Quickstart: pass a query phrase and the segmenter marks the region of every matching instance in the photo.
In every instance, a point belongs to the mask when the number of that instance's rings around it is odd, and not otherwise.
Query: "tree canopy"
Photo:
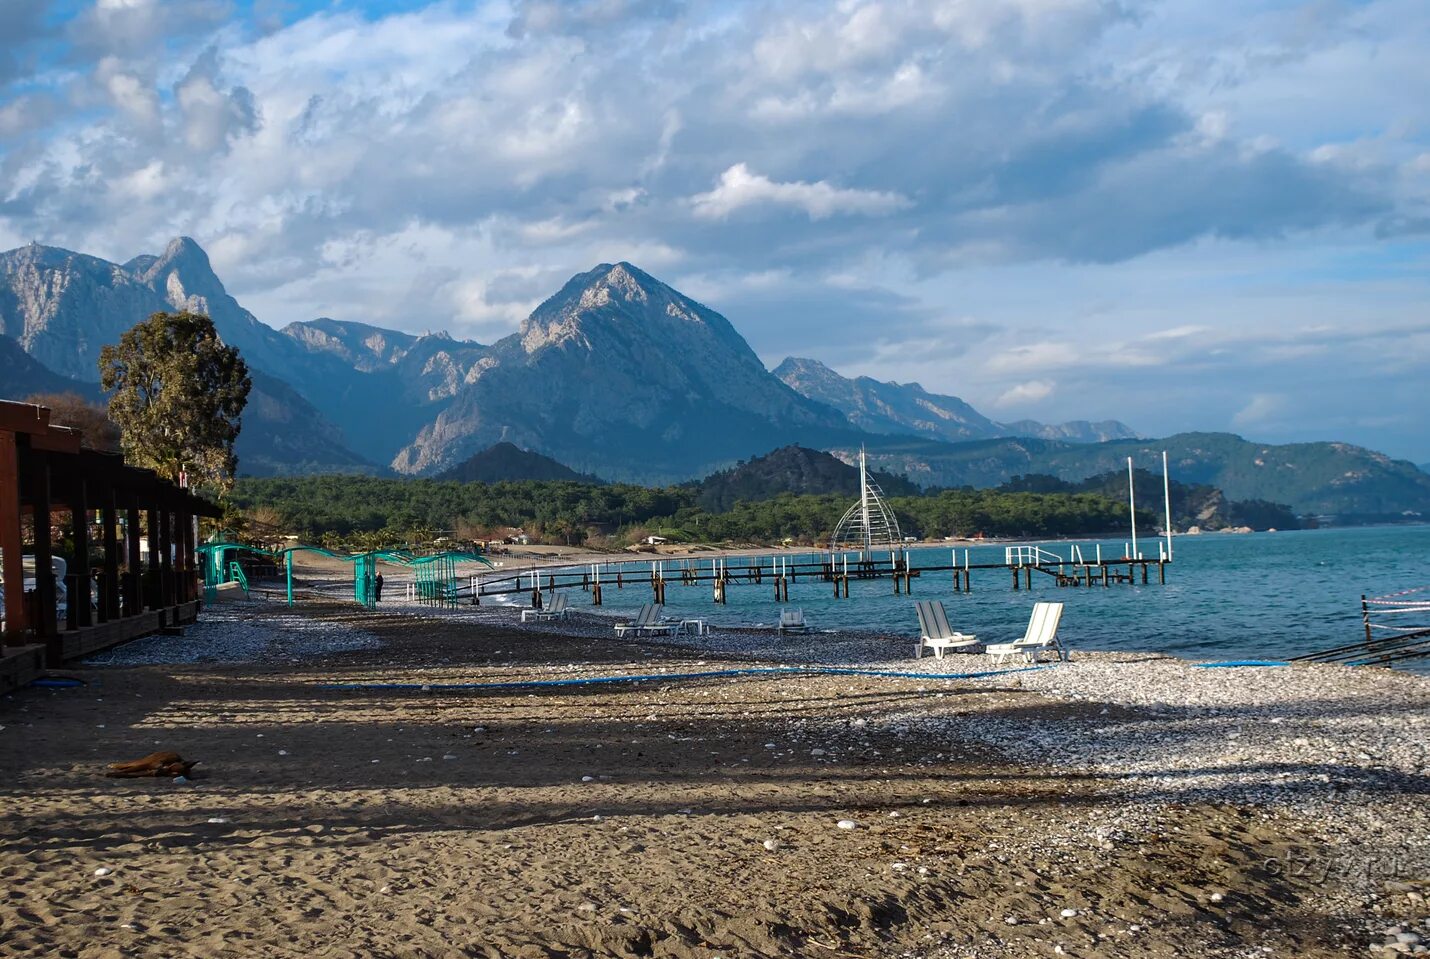
[[[852,500],[845,494],[785,494],[761,501],[740,503],[719,514],[702,508],[692,487],[653,489],[620,484],[601,486],[555,481],[480,483],[353,476],[314,476],[239,480],[232,497],[236,508],[268,508],[270,516],[280,517],[284,530],[309,540],[358,545],[369,543],[416,543],[438,531],[459,531],[463,539],[478,539],[507,527],[520,527],[540,540],[560,544],[631,543],[650,533],[685,542],[779,542],[787,538],[801,543],[824,544]],[[950,490],[931,495],[891,498],[902,529],[913,535],[1082,535],[1124,530],[1128,522],[1126,504],[1096,494],[1038,493]],[[1139,510],[1138,524],[1151,530],[1157,517]]]
[[[150,468],[176,483],[186,474],[191,486],[229,490],[238,463],[233,448],[241,427],[240,419],[251,387],[247,366],[235,348],[222,344],[209,317],[199,314],[158,312],[123,334],[118,344],[103,347],[99,361],[102,387],[110,393],[108,416],[120,429],[123,449],[130,463]]]
[[[120,447],[120,433],[103,407],[74,392],[57,393],[39,393],[28,396],[25,402],[45,407],[51,411],[50,421],[52,425],[74,428],[81,432],[81,444],[87,448],[104,451],[118,451]]]

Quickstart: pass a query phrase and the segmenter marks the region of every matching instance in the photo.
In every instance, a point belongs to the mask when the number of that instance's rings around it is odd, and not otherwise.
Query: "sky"
[[[508,333],[570,275],[624,259],[727,315],[770,367],[788,355],[813,357],[846,374],[909,382],[962,397],[995,419],[1120,419],[1147,435],[1225,429],[1262,442],[1345,440],[1425,463],[1430,452],[1430,5],[1421,0],[968,0],[721,2],[638,0],[394,3],[191,0],[0,0],[0,249],[36,240],[122,262],[182,234],[196,238],[238,301],[273,327],[322,315],[490,342]]]

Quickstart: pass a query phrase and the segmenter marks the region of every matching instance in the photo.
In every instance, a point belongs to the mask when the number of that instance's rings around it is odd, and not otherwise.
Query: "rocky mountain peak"
[[[651,298],[651,293],[664,285],[625,262],[613,265],[601,264],[587,274],[605,272],[597,281],[582,291],[580,303],[582,308],[589,309],[609,305],[613,300],[628,304],[647,304]]]
[[[771,372],[799,392],[808,394],[808,388],[812,388],[815,384],[836,384],[845,379],[836,372],[818,360],[791,356],[786,358]]]
[[[546,348],[569,345],[591,352],[614,348],[630,353],[658,346],[677,355],[690,356],[689,349],[738,356],[738,363],[759,363],[745,341],[724,317],[682,294],[624,260],[614,264],[604,263],[573,277],[555,295],[540,305],[522,324],[518,335],[524,352],[532,355]]]
[[[205,313],[209,312],[209,300],[227,295],[222,283],[214,272],[206,252],[190,237],[177,237],[168,243],[163,253],[157,257],[142,257],[130,262],[143,268],[134,274],[136,280],[160,293],[175,307]]]

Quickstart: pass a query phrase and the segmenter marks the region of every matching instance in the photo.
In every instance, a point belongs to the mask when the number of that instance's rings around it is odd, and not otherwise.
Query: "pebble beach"
[[[781,637],[768,630],[718,630],[709,635],[615,639],[610,620],[583,611],[561,622],[523,625],[511,606],[438,610],[392,602],[372,614],[349,606],[248,601],[214,605],[183,635],[141,639],[65,672],[84,685],[19,691],[0,701],[0,747],[9,767],[0,835],[0,955],[333,956],[1216,956],[1425,954],[1430,940],[1429,679],[1394,671],[1323,666],[1215,668],[1155,654],[1073,650],[1069,662],[998,668],[981,654],[916,659],[905,637],[823,632]],[[165,748],[201,762],[188,781],[105,779],[105,765]]]

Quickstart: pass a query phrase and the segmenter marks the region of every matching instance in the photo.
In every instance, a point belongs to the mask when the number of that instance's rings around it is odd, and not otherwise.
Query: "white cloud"
[[[1246,404],[1233,415],[1232,423],[1239,428],[1263,426],[1283,412],[1287,405],[1286,398],[1282,395],[1271,393],[1254,393]]]
[[[1000,395],[995,402],[998,407],[1014,407],[1034,404],[1051,396],[1055,388],[1056,383],[1046,380],[1034,380],[1016,384]]]
[[[750,171],[746,164],[738,163],[724,170],[714,190],[693,196],[690,200],[695,216],[706,219],[724,219],[739,210],[749,207],[785,207],[803,211],[812,221],[842,214],[873,216],[885,215],[910,206],[910,200],[894,192],[838,188],[825,181],[806,182],[802,181],[778,182]]]
[[[821,350],[846,369],[926,384],[990,406],[1028,383],[1049,383],[1084,416],[1126,418],[1142,429],[1229,424],[1249,401],[1226,386],[1254,379],[1260,391],[1290,398],[1265,430],[1338,422],[1307,380],[1348,410],[1381,402],[1344,384],[1375,381],[1387,396],[1412,388],[1425,361],[1424,304],[1429,298],[1430,102],[1414,93],[1430,83],[1430,12],[1421,0],[1301,5],[1174,0],[1139,6],[1095,0],[801,0],[765,5],[682,4],[659,0],[403,4],[401,13],[326,3],[318,13],[249,20],[245,3],[108,0],[61,24],[0,5],[0,175],[0,233],[125,259],[183,232],[197,236],[244,304],[275,325],[320,314],[493,338],[564,278],[597,262],[628,259],[723,306],[761,354]],[[1399,326],[1411,331],[1379,355],[1349,335]]]

